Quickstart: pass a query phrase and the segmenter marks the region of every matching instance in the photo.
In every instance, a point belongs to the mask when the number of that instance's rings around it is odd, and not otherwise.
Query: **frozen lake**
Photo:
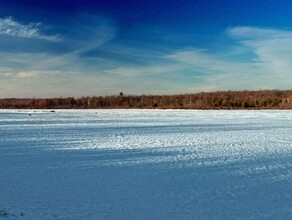
[[[99,219],[116,220],[120,219],[171,220],[186,219],[190,220],[203,219],[275,219],[279,220],[292,219],[292,111],[197,111],[165,110],[88,110],[84,111],[60,110],[53,112],[42,110],[33,111],[15,110],[0,110],[0,219],[27,219],[32,220],[61,219],[92,220]],[[3,217],[4,210],[8,211],[7,216]]]

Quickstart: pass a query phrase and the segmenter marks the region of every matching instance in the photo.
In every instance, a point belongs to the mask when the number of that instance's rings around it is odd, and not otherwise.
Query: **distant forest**
[[[33,98],[29,99],[9,98],[0,99],[0,108],[3,109],[131,109],[129,108],[138,109],[292,109],[292,90],[265,90],[263,91],[224,91],[192,94],[170,95],[125,95],[121,92],[120,94],[111,96],[98,96],[75,98],[71,97],[65,98]]]

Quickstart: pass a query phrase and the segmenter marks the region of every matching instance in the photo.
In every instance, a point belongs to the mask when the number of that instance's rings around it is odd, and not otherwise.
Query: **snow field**
[[[59,110],[53,112],[47,110],[0,110],[0,171],[1,175],[0,188],[0,209],[6,209],[11,219],[226,219],[292,219],[292,111],[207,111],[173,110]]]

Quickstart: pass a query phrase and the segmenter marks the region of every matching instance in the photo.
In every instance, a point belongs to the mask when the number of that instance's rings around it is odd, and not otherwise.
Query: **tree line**
[[[292,90],[264,90],[260,91],[232,91],[204,92],[193,94],[167,95],[125,95],[121,93],[117,95],[107,96],[92,96],[76,98],[72,97],[62,98],[6,98],[0,99],[0,108],[3,109],[116,109],[120,108],[127,109],[133,108],[142,109],[292,109]]]

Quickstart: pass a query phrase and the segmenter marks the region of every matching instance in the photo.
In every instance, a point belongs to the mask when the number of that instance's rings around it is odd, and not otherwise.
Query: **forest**
[[[204,92],[193,94],[167,95],[126,95],[121,92],[120,94],[108,96],[91,96],[76,98],[72,97],[48,98],[4,98],[0,99],[0,108],[3,109],[131,109],[129,108],[136,109],[292,109],[292,90],[262,90],[258,91],[228,91]]]

